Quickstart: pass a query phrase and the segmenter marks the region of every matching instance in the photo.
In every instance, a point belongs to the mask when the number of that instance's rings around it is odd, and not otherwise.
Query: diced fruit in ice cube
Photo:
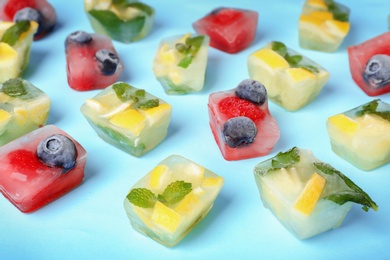
[[[390,162],[390,121],[389,117],[390,111],[390,105],[380,100],[375,100],[339,114],[329,117],[326,124],[328,133],[333,151],[339,156],[362,170],[371,170],[387,163]]]
[[[136,1],[119,0],[117,1],[95,0],[84,0],[84,7],[92,27],[96,33],[102,34],[107,36],[114,40],[126,43],[137,41],[143,38],[150,33],[154,21],[155,11],[152,7],[146,4]]]
[[[124,207],[129,218],[132,226],[135,230],[143,234],[168,247],[172,247],[181,241],[196,225],[200,221],[205,217],[212,207],[222,187],[224,182],[223,178],[200,165],[178,155],[173,155],[168,157],[161,162],[133,186],[127,195],[124,201]]]
[[[0,146],[1,146],[46,124],[50,109],[50,99],[44,92],[37,88],[27,81],[19,78],[14,78],[0,84]]]
[[[17,22],[24,20],[33,21],[37,23],[38,27],[34,35],[34,40],[38,40],[44,36],[52,30],[56,23],[56,12],[52,5],[46,0],[4,0],[0,5],[0,20]]]
[[[356,84],[369,96],[376,96],[381,95],[390,91],[390,50],[389,46],[390,36],[390,31],[382,34],[357,45],[348,47],[349,65],[352,77]]]
[[[255,179],[263,205],[271,211],[274,215],[292,234],[301,239],[305,239],[337,227],[341,225],[347,213],[354,203],[361,204],[364,211],[366,211],[370,208],[376,211],[378,208],[377,204],[371,199],[369,195],[343,174],[328,164],[323,162],[316,158],[310,150],[295,147],[285,152],[279,152],[276,156],[259,163],[254,168],[254,173]]]
[[[69,87],[79,91],[85,91],[104,88],[116,82],[122,72],[124,67],[112,43],[111,39],[105,36],[96,34],[92,34],[82,31],[75,31],[68,36],[65,42],[65,49],[67,65],[67,75]]]
[[[80,184],[83,180],[87,154],[83,147],[75,140],[62,130],[53,125],[48,125],[31,132],[1,147],[0,152],[0,191],[4,196],[22,212],[32,212],[42,207],[65,194]],[[55,146],[62,156],[69,153],[77,156],[76,157],[72,167],[68,167],[64,164],[58,165],[47,164],[45,160],[40,159],[38,148],[42,145],[41,142],[45,143],[48,149],[53,149],[52,145],[45,141],[46,138],[53,139],[53,137],[67,140],[70,144],[66,144],[59,142]]]
[[[266,155],[271,151],[278,140],[280,135],[279,127],[269,111],[268,106],[267,92],[261,83],[253,80],[244,80],[234,89],[212,93],[209,97],[208,107],[209,115],[209,122],[215,140],[223,156],[227,160],[238,160],[256,157]]]
[[[350,28],[349,17],[350,9],[347,7],[331,0],[307,0],[304,4],[301,16],[300,16],[298,25],[299,31],[299,41],[300,47],[308,49],[326,52],[333,52],[337,50],[348,33]]]
[[[250,78],[261,82],[267,90],[269,99],[275,103],[290,111],[298,110],[314,100],[319,94],[322,89],[325,85],[330,76],[328,72],[318,64],[314,62],[306,57],[301,55],[280,42],[273,41],[262,48],[249,55],[248,60],[248,70]]]
[[[206,35],[191,35],[189,32],[188,34],[170,37],[163,39],[160,43],[154,59],[153,68],[155,76],[162,86],[167,94],[184,94],[199,91],[203,89],[207,64],[208,55],[209,37]]]
[[[22,21],[17,23],[9,22],[0,22],[0,83],[12,78],[20,77],[29,63],[30,55],[30,51],[34,33],[36,32],[38,25],[36,22]]]
[[[256,35],[258,20],[258,13],[255,11],[243,9],[221,7],[215,9],[204,17],[193,23],[193,27],[197,33],[208,35],[210,38],[210,46],[227,53],[236,53],[248,47],[253,41]]]
[[[150,94],[144,90],[136,88],[126,83],[118,82],[103,90],[92,98],[88,98],[82,106],[81,111],[87,120],[100,137],[105,141],[117,147],[134,156],[139,157],[156,147],[166,137],[171,115],[171,106],[164,101]]]

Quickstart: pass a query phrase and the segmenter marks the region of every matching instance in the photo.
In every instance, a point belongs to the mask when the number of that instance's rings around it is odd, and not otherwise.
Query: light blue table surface
[[[298,43],[297,23],[303,1],[282,0],[268,1],[230,1],[202,0],[198,1],[154,0],[144,2],[156,8],[156,17],[152,32],[146,38],[131,44],[113,42],[126,68],[120,79],[162,98],[174,107],[168,137],[156,148],[141,158],[135,158],[104,142],[95,133],[79,111],[85,99],[94,96],[98,91],[76,92],[67,85],[64,40],[68,34],[77,30],[93,32],[83,8],[83,1],[54,0],[50,1],[57,11],[58,23],[54,31],[44,39],[33,43],[30,63],[23,77],[46,92],[53,102],[48,123],[56,125],[66,131],[82,144],[88,153],[84,182],[74,190],[50,204],[31,214],[23,214],[0,195],[0,259],[365,259],[390,259],[390,164],[369,172],[361,171],[334,154],[331,149],[325,125],[327,118],[372,100],[355,85],[350,74],[346,48],[388,31],[389,0],[349,0],[342,2],[351,8],[351,30],[339,50],[330,54],[301,49]],[[281,136],[273,151],[267,156],[246,160],[230,162],[224,160],[213,138],[208,123],[207,102],[210,93],[234,88],[241,80],[248,78],[247,63],[248,55],[273,40],[282,41],[289,47],[321,64],[330,72],[331,78],[316,100],[305,107],[295,112],[289,112],[271,102],[269,107],[281,130]],[[379,211],[364,212],[359,205],[354,205],[340,227],[307,240],[300,240],[291,235],[262,204],[253,176],[253,169],[256,164],[273,156],[278,152],[287,150],[294,146],[312,150],[319,159],[329,163],[348,176],[369,194],[379,206]],[[123,207],[123,201],[128,191],[136,181],[148,172],[158,163],[172,154],[178,154],[196,162],[224,177],[225,184],[210,213],[175,248],[167,248],[140,234],[132,229]],[[170,96],[165,93],[152,72],[153,59],[160,40],[165,37],[194,31],[191,24],[213,9],[222,6],[251,9],[259,12],[259,21],[256,38],[248,48],[237,54],[227,54],[210,47],[205,87],[202,92],[181,96]],[[390,93],[379,97],[385,102],[390,103]]]

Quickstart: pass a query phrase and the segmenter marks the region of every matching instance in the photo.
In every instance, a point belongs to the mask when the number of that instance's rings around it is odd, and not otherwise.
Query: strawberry
[[[249,101],[238,97],[226,97],[219,102],[218,106],[221,113],[226,115],[229,118],[241,116],[245,116],[251,119],[255,123],[265,118],[266,114],[266,113],[257,106]]]

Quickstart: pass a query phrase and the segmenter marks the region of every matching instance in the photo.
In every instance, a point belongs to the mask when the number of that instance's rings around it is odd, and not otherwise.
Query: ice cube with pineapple
[[[208,35],[199,35],[187,33],[188,34],[164,38],[160,43],[153,62],[153,71],[157,79],[163,87],[167,94],[184,94],[201,91],[204,85],[208,55],[208,50],[210,39]]]
[[[300,239],[306,239],[331,229],[339,227],[342,223],[346,215],[351,208],[353,203],[360,204],[365,211],[371,208],[376,211],[378,207],[368,194],[359,187],[346,176],[328,164],[319,160],[310,150],[295,147],[285,152],[279,152],[276,156],[259,163],[255,166],[254,171],[255,180],[258,188],[263,205],[270,210],[279,221],[294,235]]]
[[[211,209],[223,185],[224,181],[222,177],[200,165],[190,160],[178,155],[171,155],[162,161],[136,183],[134,185],[128,193],[124,201],[124,207],[131,223],[132,227],[137,231],[168,247],[172,247],[181,241],[208,213]]]
[[[18,22],[0,22],[0,83],[12,78],[21,77],[29,62],[31,46],[33,41],[34,34],[37,32],[38,24],[34,21],[23,20]]]
[[[350,29],[349,16],[350,12],[349,8],[332,0],[307,0],[304,4],[299,20],[298,26],[299,38],[299,43],[302,48],[326,52],[333,52],[337,50],[347,35]]]
[[[134,156],[139,157],[151,150],[164,140],[167,134],[171,116],[172,106],[161,99],[154,96],[142,89],[135,88],[129,84],[122,82],[117,82],[106,88],[93,97],[87,99],[81,107],[81,111],[84,116],[92,127],[103,140],[113,145]]]
[[[376,99],[352,109],[329,117],[326,123],[327,131],[329,136],[332,149],[336,154],[358,168],[365,170],[371,170],[390,162],[390,104],[384,102],[379,99]]]
[[[262,48],[257,50],[249,55],[248,60],[248,70],[250,78],[261,82],[267,90],[269,99],[275,103],[290,111],[294,111],[299,109],[316,99],[319,94],[326,83],[330,76],[329,72],[317,63],[289,48],[283,42],[273,41]]]
[[[20,78],[12,78],[0,84],[0,146],[1,146],[17,138],[41,127],[46,124],[50,110],[50,104],[51,104],[49,96],[41,90],[33,85],[29,82]]]

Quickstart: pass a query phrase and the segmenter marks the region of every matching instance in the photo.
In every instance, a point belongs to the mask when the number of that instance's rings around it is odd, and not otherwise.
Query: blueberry
[[[265,103],[267,99],[267,92],[263,84],[255,80],[247,79],[245,79],[236,87],[235,92],[237,96],[243,99],[245,99],[257,105],[261,105]]]
[[[103,75],[108,76],[113,75],[116,71],[117,67],[119,63],[119,59],[116,54],[109,50],[105,49],[101,49],[96,52],[95,57],[98,62],[98,66],[100,70]]]
[[[257,128],[254,122],[250,118],[243,116],[235,117],[230,119],[224,124],[223,129],[223,136],[227,145],[232,148],[241,147],[252,143],[254,140],[257,133]]]
[[[368,84],[375,88],[380,88],[390,83],[390,56],[382,54],[378,54],[380,55],[375,55],[367,62],[365,70],[363,74],[363,77]]]
[[[92,36],[88,33],[83,31],[75,31],[68,35],[65,42],[65,46],[66,48],[69,41],[75,42],[79,44],[85,44],[91,41],[92,40]]]
[[[65,136],[59,134],[55,134],[42,140],[38,145],[36,153],[38,157],[42,162],[51,167],[63,167],[63,174],[74,168],[76,163],[77,152],[76,147],[72,140]]]
[[[28,7],[24,7],[26,8],[21,9],[15,13],[14,18],[13,17],[14,22],[18,22],[23,20],[34,21],[38,23],[38,29],[36,33],[37,36],[40,32],[42,32],[44,26],[43,22],[43,18],[41,14],[35,9]]]

